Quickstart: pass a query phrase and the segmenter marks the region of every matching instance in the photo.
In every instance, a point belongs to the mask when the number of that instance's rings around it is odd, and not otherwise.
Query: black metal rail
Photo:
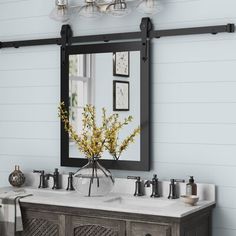
[[[184,28],[177,29],[163,30],[151,31],[149,37],[152,38],[157,38],[175,36],[187,35],[206,34],[214,34],[227,32],[225,33],[231,33],[235,32],[235,25],[233,24],[228,24],[226,25],[209,26],[203,27]]]
[[[47,39],[41,39],[18,41],[0,42],[0,48],[12,48],[10,47],[16,48],[30,46],[50,45],[61,45],[61,38],[51,38]]]
[[[148,38],[152,39],[153,38],[157,38],[174,36],[204,34],[230,33],[235,32],[235,24],[227,24],[225,25],[220,25],[203,27],[183,28],[176,29],[160,30],[150,30],[147,34]],[[74,36],[70,35],[69,43],[72,44],[86,43],[99,42],[122,41],[123,40],[138,40],[142,38],[141,30],[137,32],[130,32],[122,33],[106,34],[86,36]],[[9,48],[13,47],[16,48],[29,46],[52,45],[63,45],[62,38],[47,38],[49,39],[44,39],[26,40],[18,41],[0,42],[0,48]],[[68,27],[68,25],[63,25],[61,29]]]

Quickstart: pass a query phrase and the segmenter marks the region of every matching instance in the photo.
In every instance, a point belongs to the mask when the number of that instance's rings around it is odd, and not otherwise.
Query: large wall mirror
[[[95,106],[97,115],[97,122],[101,123],[102,108],[106,108],[107,114],[118,113],[120,118],[123,119],[131,115],[133,117],[133,121],[121,131],[119,138],[121,140],[131,133],[133,129],[139,126],[141,127],[141,133],[122,155],[118,160],[114,160],[112,156],[105,152],[101,160],[102,164],[108,168],[115,169],[138,170],[149,170],[149,157],[150,153],[149,148],[149,58],[143,58],[141,47],[141,42],[136,41],[134,42],[128,42],[105,44],[75,45],[64,48],[62,52],[61,77],[61,101],[65,102],[70,115],[70,122],[76,130],[79,135],[82,129],[82,115],[84,106],[91,104]],[[63,122],[61,125],[61,166],[67,166],[80,167],[87,163],[83,153],[79,151],[75,143],[64,130]]]

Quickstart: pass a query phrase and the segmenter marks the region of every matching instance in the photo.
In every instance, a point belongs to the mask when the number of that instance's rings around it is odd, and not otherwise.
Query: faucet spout
[[[45,171],[43,170],[33,170],[33,173],[40,173],[40,180],[38,188],[47,188],[48,186],[47,182],[48,178],[46,174],[45,176]]]
[[[52,189],[60,189],[59,176],[59,172],[57,168],[55,168],[55,170],[53,174],[47,174],[46,176],[48,180],[51,176],[53,179],[53,185]]]

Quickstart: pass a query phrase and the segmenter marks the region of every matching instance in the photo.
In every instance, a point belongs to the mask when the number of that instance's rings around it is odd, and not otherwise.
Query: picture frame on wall
[[[124,81],[114,80],[113,83],[113,111],[129,111],[130,107],[130,90],[129,83],[128,81]]]
[[[130,53],[129,51],[125,51],[123,52],[114,52],[113,55],[113,76],[117,76],[128,77],[130,76]]]

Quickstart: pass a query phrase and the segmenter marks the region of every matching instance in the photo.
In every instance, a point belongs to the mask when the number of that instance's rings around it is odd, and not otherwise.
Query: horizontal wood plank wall
[[[140,172],[112,171],[116,176],[139,175],[145,178],[151,178],[153,173],[157,173],[160,179],[179,178],[186,178],[190,174],[195,176],[197,181],[217,184],[217,207],[214,211],[213,224],[213,236],[236,236],[236,183],[235,179],[236,165],[236,54],[236,34],[221,34],[216,36],[209,35],[163,38],[152,41],[152,92],[151,107],[153,111],[152,122],[152,172]],[[6,185],[8,176],[15,164],[20,164],[25,172],[37,168],[51,171],[56,167],[60,167],[60,148],[59,121],[57,115],[57,108],[60,98],[60,55],[58,46],[42,46],[25,48],[0,50],[0,186]],[[49,19],[48,15],[54,4],[54,0],[33,1],[29,0],[0,0],[0,41],[54,37],[58,37],[61,25]],[[165,9],[152,19],[155,29],[201,26],[230,23],[236,23],[236,17],[235,12],[236,4],[235,0],[163,0]],[[138,31],[141,16],[133,13],[129,18],[115,19],[105,17],[95,21],[76,18],[71,24],[75,35],[83,35],[131,31]],[[70,168],[60,168],[61,171],[69,172]]]

